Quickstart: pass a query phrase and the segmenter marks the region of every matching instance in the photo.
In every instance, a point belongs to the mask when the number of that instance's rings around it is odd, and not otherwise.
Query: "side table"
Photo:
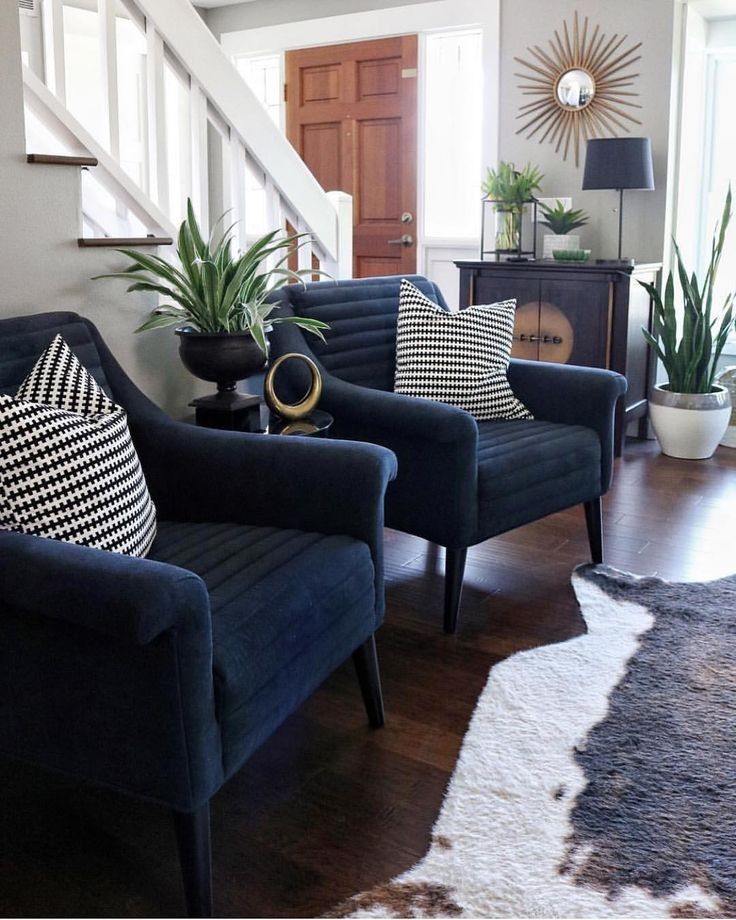
[[[322,410],[315,409],[308,416],[294,420],[289,420],[273,414],[269,417],[269,423],[266,433],[274,435],[293,435],[317,437],[328,437],[328,432],[334,420],[332,415]]]
[[[245,432],[261,432],[260,413],[261,398],[257,395],[243,394],[232,390],[194,399],[189,405],[195,408],[195,422],[197,426],[225,430],[231,430]]]

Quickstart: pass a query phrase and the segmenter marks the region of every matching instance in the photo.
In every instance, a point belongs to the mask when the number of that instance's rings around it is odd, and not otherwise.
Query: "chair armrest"
[[[514,392],[537,418],[552,422],[589,427],[597,431],[601,445],[601,484],[604,492],[609,488],[612,473],[614,420],[616,403],[626,392],[628,382],[622,375],[606,370],[569,365],[513,359],[510,364],[508,378]]]
[[[386,509],[388,526],[416,534],[441,545],[455,547],[469,545],[475,533],[477,513],[477,469],[478,425],[473,416],[461,409],[446,404],[359,386],[325,375],[321,405],[335,416],[338,436],[381,444],[394,452],[398,458],[399,474],[397,482],[388,489]]]
[[[50,539],[9,532],[0,532],[0,609],[13,608],[72,623],[127,643],[147,645],[168,629],[182,628],[202,630],[209,637],[211,633],[209,598],[204,584],[199,577],[178,567]]]
[[[325,374],[320,407],[331,413],[343,424],[349,421],[360,421],[363,426],[397,432],[405,437],[435,443],[448,443],[462,441],[477,443],[478,431],[477,424],[472,415],[460,408],[436,401],[356,385]]]
[[[477,460],[478,428],[476,420],[464,410],[442,403],[362,386],[341,380],[323,369],[323,387],[320,406],[335,416],[334,432],[338,437],[380,444],[392,450],[398,458],[400,476],[387,492],[386,513],[388,526],[416,534],[439,544],[454,547],[467,546],[475,535],[477,511]],[[279,387],[284,389],[286,398],[297,398],[306,388],[308,375],[301,362],[287,362],[280,372]],[[300,352],[316,359],[297,326],[280,325],[277,353]]]
[[[134,428],[132,433],[161,519],[192,521],[223,521],[348,535],[374,545],[383,522],[383,500],[387,483],[396,476],[396,458],[384,448],[335,440],[253,434],[199,428],[188,424],[171,421]]]
[[[323,385],[320,407],[333,414],[340,428],[361,425],[366,428],[398,432],[409,438],[444,444],[460,440],[468,440],[477,444],[478,429],[474,418],[462,409],[438,402],[352,384],[333,375],[324,368],[298,327],[286,324],[278,326],[278,342],[273,353],[274,358],[288,352],[301,353],[311,358],[322,369]],[[283,387],[289,398],[297,398],[309,385],[309,373],[301,362],[287,362],[280,371],[279,388]],[[287,315],[292,312],[287,306],[281,309]],[[377,438],[375,443],[384,443],[383,438]],[[435,294],[441,299],[438,289]]]
[[[191,810],[206,802],[223,781],[221,746],[214,694],[212,628],[209,600],[202,579],[178,567],[33,536],[4,532],[0,534],[0,667],[3,701],[0,714],[0,750],[8,755],[159,802],[180,810]]]

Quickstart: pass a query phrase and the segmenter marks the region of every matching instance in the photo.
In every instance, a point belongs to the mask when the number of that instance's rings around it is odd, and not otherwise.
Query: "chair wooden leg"
[[[188,917],[210,918],[213,914],[210,822],[209,802],[195,812],[187,813],[174,811],[173,815],[180,861],[187,913]]]
[[[602,511],[601,498],[599,498],[584,503],[585,515],[592,560],[594,564],[598,564],[603,563],[603,542],[602,519]]]
[[[467,552],[467,546],[459,549],[446,548],[445,576],[444,627],[445,632],[451,634],[456,631]]]
[[[352,654],[361,691],[369,722],[372,728],[379,728],[383,726],[385,721],[384,707],[381,687],[379,667],[375,642],[376,637],[372,636]]]

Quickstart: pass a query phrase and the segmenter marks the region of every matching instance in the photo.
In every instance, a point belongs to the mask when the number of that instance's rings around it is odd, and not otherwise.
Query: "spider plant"
[[[270,326],[279,323],[292,323],[323,339],[323,330],[329,328],[325,322],[305,317],[273,317],[273,311],[280,305],[277,299],[267,300],[275,291],[289,281],[300,281],[314,273],[314,269],[290,270],[286,264],[291,254],[312,237],[308,234],[287,235],[278,230],[267,233],[241,253],[233,253],[233,224],[217,236],[216,231],[224,218],[219,219],[207,242],[202,236],[191,202],[188,198],[186,218],[181,224],[177,242],[178,267],[158,256],[129,249],[116,250],[132,261],[123,271],[100,275],[95,278],[121,278],[130,282],[127,292],[141,291],[159,294],[165,299],[135,332],[140,332],[172,325],[184,326],[192,331],[208,333],[236,333],[249,332],[265,355],[268,351],[266,333]],[[267,268],[267,259],[280,255],[274,266]]]
[[[543,204],[539,206],[544,218],[539,222],[550,229],[555,235],[566,235],[576,229],[585,225],[589,219],[588,215],[581,209],[567,209],[561,201],[557,200],[554,207]]]
[[[734,325],[734,291],[728,294],[720,311],[713,315],[713,292],[727,231],[732,215],[732,194],[729,186],[721,219],[716,225],[712,241],[710,260],[701,286],[695,273],[688,276],[678,244],[674,241],[678,276],[684,304],[681,333],[676,310],[673,271],[668,274],[663,299],[653,284],[641,282],[654,302],[653,333],[643,328],[643,334],[662,362],[667,373],[670,391],[678,393],[708,393],[712,391],[718,361],[729,334]]]

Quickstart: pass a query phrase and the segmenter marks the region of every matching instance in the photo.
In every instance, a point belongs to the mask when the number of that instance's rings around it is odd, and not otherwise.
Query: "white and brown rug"
[[[572,581],[589,631],[567,642],[520,653],[495,666],[479,699],[425,859],[395,880],[350,899],[333,913],[333,917],[736,917],[736,577],[703,584],[670,584],[655,578],[638,578],[600,566],[577,569]]]

